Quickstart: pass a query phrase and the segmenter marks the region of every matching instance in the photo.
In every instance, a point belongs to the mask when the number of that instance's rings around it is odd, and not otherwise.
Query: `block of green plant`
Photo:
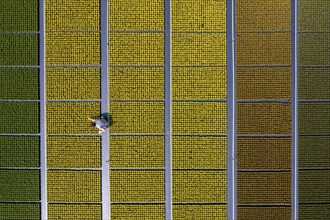
[[[299,103],[299,128],[300,134],[320,134],[329,135],[330,133],[330,103],[326,102],[307,102],[303,103]]]
[[[299,3],[299,10],[298,8],[299,14],[298,13],[299,19],[299,31],[304,32],[328,32],[330,28],[329,16],[330,12],[330,1],[324,0],[300,0]],[[319,219],[312,215],[311,215],[315,219]]]
[[[36,102],[0,102],[0,133],[39,133],[39,108],[38,110],[39,104]]]
[[[0,21],[1,19],[0,28],[0,32],[10,32],[31,31],[38,31],[38,0],[19,0],[21,1],[13,0],[4,0],[0,2]]]
[[[0,170],[0,202],[22,201],[31,202],[36,201],[40,201],[40,179],[39,170]]]
[[[298,93],[300,99],[324,99],[329,100],[330,98],[330,79],[329,68],[300,68],[299,71],[298,87],[299,91]]]
[[[330,203],[330,189],[329,185],[330,181],[330,170],[300,170],[299,173],[299,201],[303,203],[316,203],[323,202]]]
[[[24,203],[0,203],[0,220],[15,220],[19,219],[34,220],[39,220],[40,218],[40,204]]]
[[[0,99],[22,100],[25,99],[35,100],[39,99],[39,94],[38,96],[39,88],[39,80],[38,69],[34,68],[0,68]]]
[[[0,163],[0,167],[39,167],[39,137],[27,136],[0,136],[0,152],[1,158]]]
[[[319,167],[330,168],[330,156],[329,158],[330,152],[330,136],[300,136],[299,139],[299,166],[302,167],[317,168]]]
[[[330,213],[330,204],[328,203],[319,203],[321,204],[314,203],[316,204],[310,203],[312,204],[299,204],[299,215],[300,219],[326,219],[329,217]]]
[[[330,35],[327,33],[300,33],[299,36],[299,48],[298,52],[299,56],[299,65],[304,66],[325,66],[329,65],[330,56],[329,49],[328,50],[330,39]]]
[[[0,66],[11,66],[32,65],[38,65],[38,35],[36,34],[0,34]]]

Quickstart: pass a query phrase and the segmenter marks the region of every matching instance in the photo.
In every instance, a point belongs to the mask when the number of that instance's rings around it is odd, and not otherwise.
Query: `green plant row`
[[[32,202],[36,202],[40,201],[40,175],[39,170],[0,170],[0,202],[10,202],[19,201]]]
[[[0,203],[0,220],[15,220],[22,219],[35,220],[39,220],[41,212],[40,214],[41,207],[40,209],[40,204],[24,203]]]
[[[0,167],[39,167],[39,137],[27,136],[0,136],[0,152],[1,158],[0,163]]]
[[[299,70],[298,89],[299,99],[323,99],[330,100],[330,78],[329,69],[327,68],[300,68]]]
[[[26,99],[35,100],[39,99],[39,76],[38,69],[34,68],[0,68],[0,99],[18,100],[22,100]]]
[[[330,103],[328,102],[316,102],[310,103],[312,102],[307,102],[305,103],[300,103],[299,106],[299,125],[298,123],[300,135],[301,134],[319,134],[330,135]]]
[[[312,203],[325,202],[330,203],[330,189],[329,185],[330,179],[330,170],[300,170],[299,173],[299,201],[303,203]]]
[[[38,34],[0,34],[0,66],[11,66],[38,65],[38,60],[39,52],[38,45],[39,47],[38,40]]]
[[[0,28],[0,32],[15,32],[38,31],[38,0],[19,0],[21,1],[13,0],[2,0],[0,3],[0,17],[1,23]]]
[[[0,102],[0,133],[35,133],[33,134],[39,133],[39,103],[35,102]]]

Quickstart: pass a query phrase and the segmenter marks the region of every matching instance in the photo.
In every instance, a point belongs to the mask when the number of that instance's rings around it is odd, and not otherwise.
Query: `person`
[[[92,127],[97,127],[99,130],[99,134],[103,133],[104,131],[105,133],[105,128],[109,127],[108,126],[108,124],[107,120],[103,119],[104,118],[98,119],[94,119],[90,117],[89,116],[88,120],[93,122],[89,125]]]

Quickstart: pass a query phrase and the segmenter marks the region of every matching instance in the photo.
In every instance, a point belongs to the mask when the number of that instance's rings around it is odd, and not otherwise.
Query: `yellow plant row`
[[[330,64],[330,55],[329,50],[330,34],[328,33],[300,33],[299,36],[299,65],[312,65],[329,66]]]
[[[109,38],[110,43],[109,50],[109,59],[110,65],[164,65],[164,35],[161,33],[110,33]]]
[[[164,98],[164,68],[158,68],[146,69],[144,68],[110,68],[110,75],[109,77],[111,90],[110,95],[111,99],[116,100],[129,99],[133,100],[138,99],[157,99],[159,100]],[[226,99],[226,77],[225,68],[213,67],[215,68],[173,68],[172,72],[173,76],[172,80],[173,92],[173,99]]]
[[[164,133],[164,103],[160,102],[110,102],[110,113],[113,119],[113,123],[110,127],[110,132],[113,133]]]
[[[146,168],[157,167],[155,168],[164,167],[164,137],[160,136],[111,136],[110,139],[111,146],[110,153],[110,166],[119,168],[124,167],[128,167],[139,168],[141,167]]]
[[[241,68],[237,67],[237,99],[268,100],[268,99],[289,100],[291,97],[291,67],[277,68],[272,67],[270,68]]]
[[[109,1],[109,29],[112,30],[164,30],[164,0],[141,0],[137,1],[127,0],[119,0],[115,1]]]
[[[241,204],[291,204],[291,172],[239,172],[237,175],[237,187],[238,203]]]
[[[216,99],[226,99],[226,67],[198,68],[180,68],[172,67],[172,96],[173,100],[181,100]]]
[[[112,100],[159,100],[164,99],[164,68],[110,68],[109,71],[110,98]]]
[[[226,167],[227,146],[225,137],[215,137],[183,136],[173,136],[172,149],[172,167],[175,168],[221,168],[225,169]]]
[[[57,100],[62,99],[66,100],[71,99],[84,99],[91,100],[100,98],[100,70],[97,68],[47,68],[46,73],[46,91],[47,99],[50,100],[54,99]]]
[[[237,169],[272,170],[270,169],[277,170],[291,170],[291,138],[237,138]]]
[[[100,64],[100,33],[86,32],[46,32],[46,64],[51,66],[62,65],[95,65]]]
[[[226,202],[226,171],[222,170],[173,170],[172,184],[173,194],[173,202],[179,202],[188,203],[197,202],[202,203],[215,202],[222,203]]]
[[[237,112],[237,130],[238,134],[291,134],[291,105],[288,103],[238,103]]]
[[[276,0],[272,1],[254,0],[238,0],[236,4],[237,12],[237,31],[262,31],[285,30],[291,30],[291,0]]]
[[[80,136],[79,137],[73,136],[48,136],[47,139],[47,166],[50,168],[100,168],[101,160],[101,141],[100,137],[96,137]]]
[[[102,218],[102,209],[101,205],[95,204],[48,204],[47,208],[48,210],[48,218],[49,220],[68,219],[77,219],[96,220],[101,220]]]
[[[227,125],[226,116],[226,103],[222,102],[174,102],[172,106],[172,110],[173,132],[175,134],[225,134]]]
[[[287,64],[291,64],[291,33],[239,33],[237,37],[237,65],[264,65]]]
[[[201,0],[184,0],[186,1],[179,0],[171,1],[172,23],[172,31],[177,32],[190,32],[188,31],[197,32],[226,32],[226,0],[207,0],[209,1]]]
[[[152,170],[110,170],[110,186],[111,184],[110,193],[111,201],[114,202],[164,202],[164,171]]]
[[[218,204],[215,205],[211,204],[188,204],[190,205],[184,204],[174,204],[173,207],[173,219],[179,220],[194,219],[211,219],[226,220],[227,218],[227,209],[226,205]]]
[[[226,66],[226,34],[200,34],[172,33],[172,65],[177,66]]]
[[[138,220],[142,219],[147,220],[164,219],[165,207],[161,204],[119,204],[111,204],[111,214],[112,218],[117,219],[123,219]],[[226,205],[208,205],[204,204],[188,205],[179,205],[175,204],[173,207],[173,218],[179,220],[194,219],[221,219],[225,220],[227,215]]]
[[[164,219],[165,217],[164,212],[165,214],[165,208],[163,204],[111,204],[110,209],[111,207],[111,217],[114,219],[127,220],[125,219],[136,220],[142,220],[140,219],[147,220]]]
[[[100,194],[101,196],[101,174],[99,171],[95,171],[59,170],[48,170],[47,175],[47,196],[49,202],[101,202]]]
[[[91,116],[98,116],[100,113],[100,102],[48,102],[46,106],[47,108],[47,134],[76,134],[97,133],[97,129],[89,126],[90,122],[86,119]]]
[[[56,31],[71,30],[100,30],[100,0],[47,0],[45,2],[46,30]]]
[[[239,206],[237,209],[237,218],[240,219],[279,219],[291,219],[291,212],[292,208],[289,206],[253,206],[245,206]],[[300,211],[299,213],[299,217],[301,217]],[[300,204],[299,207],[300,209]]]

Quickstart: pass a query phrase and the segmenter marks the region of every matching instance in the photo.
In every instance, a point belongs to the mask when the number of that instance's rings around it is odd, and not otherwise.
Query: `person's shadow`
[[[108,121],[108,126],[110,127],[114,122],[112,116],[107,112],[103,113],[100,113],[102,114],[96,116],[92,116],[93,119],[104,119]]]

